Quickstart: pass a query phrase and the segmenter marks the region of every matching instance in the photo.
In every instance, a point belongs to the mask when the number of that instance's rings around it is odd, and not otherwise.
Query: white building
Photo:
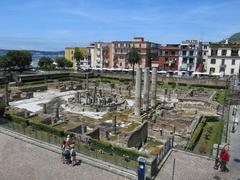
[[[207,62],[207,71],[209,74],[216,73],[223,73],[224,75],[228,75],[239,74],[240,64],[240,44],[232,44],[224,43],[226,44],[220,43],[210,43],[209,45],[208,54],[209,54]]]
[[[202,60],[200,58],[201,45],[201,42],[200,42],[196,40],[187,40],[183,42],[182,42],[180,46],[179,56],[179,60],[178,69],[180,71],[186,71],[190,74],[191,74],[196,71],[198,71],[199,66],[200,62],[198,61]]]

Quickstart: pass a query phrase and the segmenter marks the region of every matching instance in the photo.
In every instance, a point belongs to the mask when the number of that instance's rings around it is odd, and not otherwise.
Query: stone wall
[[[25,92],[39,92],[48,90],[48,86],[46,85],[39,85],[37,86],[31,87],[21,88],[20,91]]]
[[[128,139],[127,142],[127,147],[133,147],[137,148],[141,147],[141,145],[145,142],[146,142],[148,135],[148,123],[146,120],[143,124],[130,134]]]
[[[100,137],[100,129],[99,128],[95,128],[95,129],[87,133],[86,132],[86,136],[88,136],[94,139],[98,139],[99,141]]]

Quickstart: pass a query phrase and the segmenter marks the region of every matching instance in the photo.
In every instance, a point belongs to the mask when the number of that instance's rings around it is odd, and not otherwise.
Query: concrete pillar
[[[112,134],[114,134],[115,135],[117,130],[116,127],[117,129],[116,125],[117,121],[116,120],[116,116],[113,116],[112,121]]]
[[[46,114],[47,114],[47,104],[45,102],[43,105],[43,113]]]
[[[156,87],[157,79],[157,68],[152,68],[152,75],[151,90],[151,107],[155,107],[156,105],[156,91],[157,89],[156,90],[157,85]]]
[[[80,92],[76,92],[75,95],[75,100],[78,104],[80,101],[79,96]]]
[[[59,105],[56,105],[56,109],[55,113],[57,113],[55,115],[56,119],[59,119]]]
[[[5,86],[5,103],[7,107],[9,104],[9,94],[8,90],[9,92],[8,87],[8,83],[6,83]]]
[[[81,128],[81,133],[83,134],[87,132],[87,126],[86,125],[82,125]]]
[[[136,72],[136,77],[135,92],[135,102],[134,107],[135,105],[134,113],[136,116],[140,116],[141,114],[141,87],[142,73],[142,69],[140,68],[138,68]]]
[[[96,96],[97,88],[95,85],[94,89],[93,98],[93,102],[95,105],[96,100]]]
[[[149,84],[150,86],[149,79],[149,68],[145,68],[144,75],[144,80],[143,95],[143,110],[146,111],[149,109]]]
[[[120,85],[119,90],[119,94],[121,95],[122,94],[121,87]]]

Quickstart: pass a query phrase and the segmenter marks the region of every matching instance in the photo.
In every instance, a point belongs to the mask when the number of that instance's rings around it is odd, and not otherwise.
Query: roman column
[[[144,75],[144,80],[143,95],[143,110],[146,111],[148,110],[149,106],[149,83],[150,85],[149,80],[149,68],[145,68]]]
[[[156,105],[156,89],[157,85],[156,87],[157,77],[157,68],[152,68],[152,75],[151,90],[151,107],[155,107]]]
[[[136,72],[136,77],[135,92],[135,102],[134,107],[135,105],[134,109],[135,107],[134,113],[136,116],[140,116],[141,114],[141,87],[142,73],[142,69],[140,68],[138,68]]]

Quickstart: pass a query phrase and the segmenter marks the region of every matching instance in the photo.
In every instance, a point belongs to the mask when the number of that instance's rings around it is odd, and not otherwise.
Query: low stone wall
[[[48,90],[48,86],[46,85],[41,85],[37,86],[24,88],[21,88],[20,91],[25,92],[39,92]]]
[[[148,123],[146,120],[141,126],[131,133],[127,141],[127,147],[133,147],[138,148],[145,142],[146,142],[148,135]]]

